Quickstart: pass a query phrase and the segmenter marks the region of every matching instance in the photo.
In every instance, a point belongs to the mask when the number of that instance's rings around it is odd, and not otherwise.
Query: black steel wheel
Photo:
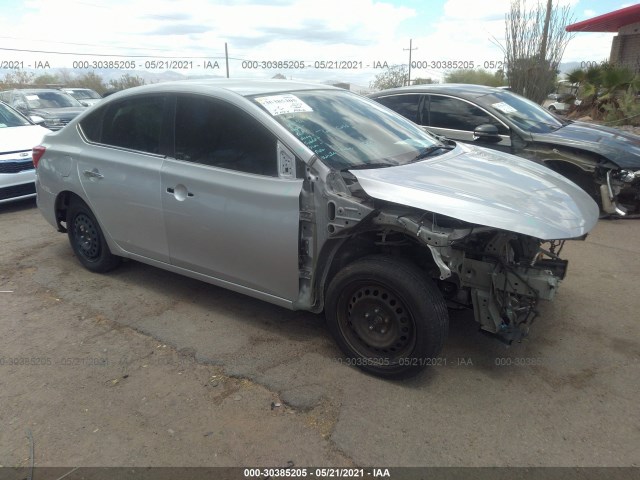
[[[78,199],[73,199],[67,210],[67,221],[66,219],[68,237],[72,248],[75,254],[84,267],[94,272],[106,272],[112,270],[120,264],[121,258],[112,254],[109,249],[99,225],[95,217],[87,205]]]
[[[372,256],[357,261],[349,265],[337,274],[327,290],[325,312],[330,329],[340,347],[347,356],[345,362],[377,375],[385,377],[401,378],[415,375],[425,366],[436,363],[435,357],[440,352],[448,331],[448,314],[443,297],[430,279],[426,278],[423,272],[405,260],[384,256]]]

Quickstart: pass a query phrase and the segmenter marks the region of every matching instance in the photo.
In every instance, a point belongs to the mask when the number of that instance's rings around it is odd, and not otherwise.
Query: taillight
[[[46,148],[42,146],[37,146],[32,148],[32,158],[34,166],[37,170],[38,164],[42,156],[44,155]]]

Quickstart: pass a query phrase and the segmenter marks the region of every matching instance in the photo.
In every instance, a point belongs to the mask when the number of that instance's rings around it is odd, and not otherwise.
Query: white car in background
[[[98,93],[91,89],[85,88],[63,88],[62,91],[68,93],[85,106],[91,106],[99,102],[102,98]]]
[[[0,204],[12,201],[36,196],[35,183],[35,171],[32,159],[32,148],[40,143],[44,135],[51,131],[35,124],[18,112],[4,103],[0,101]]]
[[[567,114],[572,105],[578,105],[575,95],[567,93],[563,94],[551,93],[543,103],[542,106],[547,109],[553,113],[563,114]]]

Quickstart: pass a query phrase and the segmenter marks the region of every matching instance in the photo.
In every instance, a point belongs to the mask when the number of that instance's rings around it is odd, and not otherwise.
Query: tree
[[[503,51],[507,65],[507,77],[512,90],[538,103],[542,102],[548,93],[553,90],[558,68],[566,47],[573,35],[565,30],[565,26],[573,22],[570,6],[560,8],[551,0],[547,0],[546,7],[540,4],[530,9],[525,8],[526,0],[512,0],[510,10],[505,19],[505,29],[506,45],[498,44]]]
[[[76,78],[75,71],[71,69],[67,68],[63,68],[58,70],[58,74],[57,75],[60,79],[60,83],[66,86],[73,86],[73,83]]]
[[[33,80],[33,84],[38,86],[55,85],[60,85],[60,80],[57,75],[53,74],[43,74],[38,76]]]
[[[383,90],[389,88],[404,86],[406,84],[408,76],[408,65],[397,65],[389,67],[381,73],[375,76],[374,80],[370,84],[370,88],[376,90]]]
[[[17,70],[12,72],[5,74],[4,80],[1,82],[0,89],[23,88],[32,84],[34,77],[34,73],[28,73],[21,70]]]
[[[429,77],[430,78],[417,78],[412,81],[412,84],[415,85],[434,84],[439,83],[438,80],[435,80]]]
[[[101,95],[106,92],[108,88],[105,84],[102,78],[94,72],[92,71],[83,74],[70,82],[69,85],[75,87],[84,88],[88,88],[93,90]]]
[[[500,70],[495,73],[482,69],[463,69],[461,70],[456,70],[448,72],[444,77],[444,81],[447,83],[461,83],[494,86],[500,86],[505,85],[504,77],[501,70]]]
[[[133,76],[129,74],[124,74],[117,80],[110,80],[109,83],[110,87],[115,90],[123,90],[125,89],[143,85],[146,83],[144,79],[137,75]]]
[[[286,76],[280,73],[279,73],[272,77],[272,79],[286,80]]]
[[[578,84],[582,103],[576,108],[577,115],[589,114],[594,120],[603,118],[609,122],[615,122],[629,120],[631,124],[640,122],[638,115],[640,107],[636,100],[637,93],[640,89],[640,76],[635,74],[625,67],[617,67],[607,62],[603,62],[599,65],[595,65],[585,70],[576,69],[568,74],[567,80],[574,84]]]

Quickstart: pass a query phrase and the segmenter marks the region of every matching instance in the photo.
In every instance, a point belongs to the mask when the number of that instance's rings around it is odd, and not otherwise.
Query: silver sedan
[[[502,153],[465,145],[449,146],[389,109],[366,98],[332,87],[292,82],[206,81],[154,84],[116,93],[72,121],[66,128],[49,136],[34,150],[39,208],[47,220],[61,232],[66,232],[78,260],[91,271],[105,272],[117,267],[123,256],[243,293],[291,309],[325,312],[327,324],[350,364],[386,378],[414,375],[439,353],[447,336],[449,304],[471,308],[482,329],[511,342],[525,336],[540,300],[552,300],[568,266],[559,256],[564,239],[582,239],[598,220],[598,207],[583,190],[545,167]]]

